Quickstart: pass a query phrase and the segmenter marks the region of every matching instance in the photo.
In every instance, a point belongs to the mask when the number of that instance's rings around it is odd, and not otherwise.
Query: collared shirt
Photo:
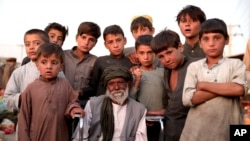
[[[183,104],[187,106],[191,106],[190,110],[189,110],[184,129],[183,129],[180,141],[193,141],[201,139],[204,140],[227,141],[229,140],[230,134],[229,130],[230,124],[243,124],[243,114],[239,97],[235,96],[230,97],[222,96],[218,96],[203,103],[198,105],[193,106],[191,100],[196,89],[197,82],[204,81],[209,82],[226,83],[231,82],[236,83],[242,85],[245,89],[245,93],[247,93],[247,87],[245,73],[246,68],[245,67],[241,60],[237,59],[222,58],[217,64],[215,64],[210,68],[208,68],[205,57],[204,59],[198,61],[190,64],[188,68],[185,80],[183,92]],[[220,129],[213,131],[210,129]]]
[[[199,42],[195,43],[193,47],[185,42],[186,43],[182,46],[184,46],[183,55],[188,56],[195,58],[203,58],[205,57],[205,53],[204,53],[202,48],[199,46]]]
[[[76,46],[71,49],[73,50],[65,50],[64,53],[64,59],[65,65],[64,70],[65,76],[69,81],[71,85],[76,91],[81,92],[82,89],[88,87],[89,87],[89,83],[91,78],[91,74],[93,69],[94,64],[97,58],[95,55],[89,54],[87,54],[81,61],[74,53],[74,52],[77,48]]]

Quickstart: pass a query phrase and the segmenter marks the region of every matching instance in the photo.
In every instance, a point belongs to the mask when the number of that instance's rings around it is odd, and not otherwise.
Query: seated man
[[[85,140],[106,141],[116,140],[125,141],[134,140],[139,141],[147,141],[146,123],[145,118],[146,110],[143,105],[128,97],[130,85],[132,80],[132,75],[128,69],[123,67],[110,66],[105,69],[102,75],[102,79],[103,84],[106,89],[106,94],[95,97],[90,98],[86,105],[85,110],[86,114],[83,127],[83,137]],[[75,141],[79,139],[79,124],[73,136],[73,140]]]

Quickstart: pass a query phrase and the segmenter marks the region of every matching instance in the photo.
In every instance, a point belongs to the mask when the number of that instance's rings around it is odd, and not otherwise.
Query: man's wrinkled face
[[[108,96],[111,100],[120,105],[123,105],[125,100],[128,98],[128,82],[126,82],[124,78],[116,78],[109,80],[109,82],[107,84],[106,96]]]

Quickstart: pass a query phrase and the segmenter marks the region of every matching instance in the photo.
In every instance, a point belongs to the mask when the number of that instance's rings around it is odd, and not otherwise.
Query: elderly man
[[[145,116],[146,110],[143,105],[128,97],[130,84],[132,80],[132,75],[128,69],[120,66],[118,67],[114,66],[112,67],[107,67],[104,71],[102,75],[102,79],[103,84],[106,89],[106,94],[96,97],[92,97],[87,103],[85,109],[86,115],[84,121],[84,125],[83,136],[84,140],[95,141],[147,141],[146,125],[146,121]],[[74,140],[79,140],[79,124],[73,136]]]

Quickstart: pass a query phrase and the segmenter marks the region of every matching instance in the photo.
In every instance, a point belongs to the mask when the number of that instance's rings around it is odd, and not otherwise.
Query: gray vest
[[[135,139],[137,129],[140,121],[143,116],[146,109],[145,109],[144,105],[141,104],[130,98],[128,99],[127,108],[127,112],[126,114],[124,126],[121,135],[121,137],[120,141],[134,141]],[[96,141],[100,138],[101,134],[100,115],[100,111],[105,95],[101,95],[103,96],[93,97],[90,100],[90,105],[92,113],[92,120],[90,124],[89,135],[89,141]]]

